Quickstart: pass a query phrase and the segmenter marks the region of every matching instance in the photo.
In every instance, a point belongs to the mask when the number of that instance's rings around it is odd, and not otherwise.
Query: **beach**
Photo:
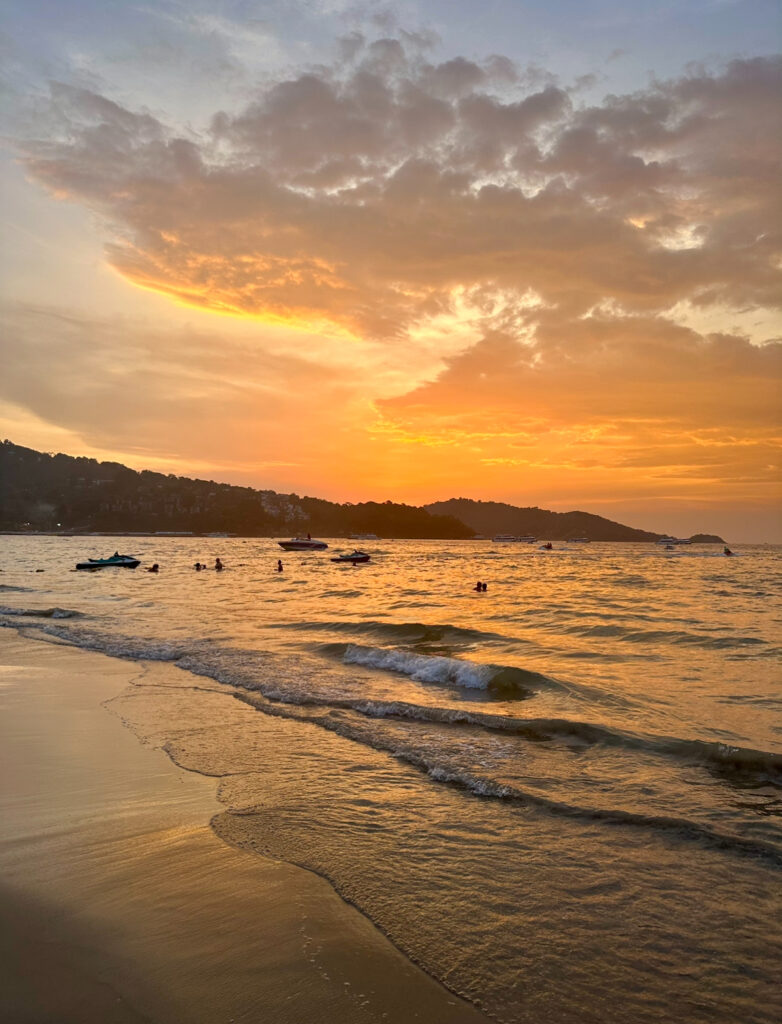
[[[414,966],[361,913],[338,897],[328,883],[314,873],[227,845],[210,828],[210,819],[219,812],[215,779],[181,769],[151,743],[144,744],[123,722],[112,702],[143,674],[146,687],[167,686],[169,673],[184,674],[166,664],[139,664],[81,650],[50,637],[20,635],[14,628],[0,630],[0,778],[0,852],[2,937],[0,1015],[4,1021],[70,1024],[152,1022],[329,1021],[362,1022],[389,1021],[476,1022],[487,1019]],[[222,686],[201,678],[198,685],[216,690],[214,699],[236,704]]]

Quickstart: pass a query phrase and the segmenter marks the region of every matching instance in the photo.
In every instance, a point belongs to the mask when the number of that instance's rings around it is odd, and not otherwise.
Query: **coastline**
[[[123,661],[54,640],[25,629],[0,629],[0,798],[1,944],[0,1017],[14,1021],[94,1024],[251,1022],[337,1021],[354,1024],[419,1020],[440,1024],[478,1024],[487,1017],[448,991],[408,960],[355,908],[345,903],[325,880],[309,871],[225,844],[210,827],[209,820],[223,809],[216,799],[217,780],[183,770],[149,740],[141,741],[121,721],[122,696],[143,674],[145,686],[165,686],[173,665]],[[199,678],[199,685],[223,695],[226,688]]]

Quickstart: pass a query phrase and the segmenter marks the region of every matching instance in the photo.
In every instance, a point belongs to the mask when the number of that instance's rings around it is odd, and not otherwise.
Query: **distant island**
[[[457,498],[420,507],[391,502],[337,503],[315,498],[132,469],[117,463],[36,451],[7,441],[0,442],[0,530],[8,532],[51,531],[67,533],[220,533],[251,537],[306,533],[337,537],[372,533],[384,538],[415,539],[462,539],[499,534],[532,535],[554,541],[583,537],[593,541],[656,541],[662,535],[632,528],[585,512],[558,513],[537,508],[519,508],[506,504]],[[723,543],[721,538],[703,534],[691,538],[696,543]]]

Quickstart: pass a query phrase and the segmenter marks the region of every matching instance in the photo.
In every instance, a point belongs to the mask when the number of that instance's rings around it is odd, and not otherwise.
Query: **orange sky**
[[[104,82],[52,84],[16,141],[18,163],[5,169],[15,259],[8,261],[0,433],[21,444],[121,460],[128,464],[334,498],[427,501],[458,495],[560,509],[580,508],[662,532],[717,531],[737,540],[779,540],[780,346],[779,133],[780,63],[775,58],[748,58],[699,67],[622,95],[585,94],[582,85],[496,57],[435,59],[421,40],[398,33],[394,39],[354,38],[339,60],[269,75],[251,96],[193,127],[167,119],[165,111],[112,96]]]

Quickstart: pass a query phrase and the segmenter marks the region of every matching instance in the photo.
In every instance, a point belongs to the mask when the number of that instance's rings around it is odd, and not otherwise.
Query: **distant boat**
[[[518,536],[507,534],[499,534],[492,538],[493,542],[500,543],[535,543],[538,539],[532,535]]]
[[[659,545],[667,546],[672,545],[691,545],[691,539],[677,538],[670,536],[662,536],[656,543]]]
[[[379,539],[378,535],[373,533],[358,533],[354,535],[350,535],[349,539],[372,540],[374,541]]]
[[[362,551],[355,550],[351,553],[347,553],[330,559],[332,563],[345,564],[362,564],[370,561],[370,555]]]
[[[94,570],[109,567],[119,567],[131,569],[135,569],[140,564],[140,560],[131,555],[122,555],[115,553],[116,554],[108,558],[100,559],[89,559],[85,562],[77,563],[76,570]]]
[[[278,541],[279,546],[288,551],[323,550],[329,548],[326,542],[308,537],[306,538],[294,538],[288,541]]]
[[[570,538],[566,538],[566,543],[591,543],[590,539],[586,537],[574,537]]]

